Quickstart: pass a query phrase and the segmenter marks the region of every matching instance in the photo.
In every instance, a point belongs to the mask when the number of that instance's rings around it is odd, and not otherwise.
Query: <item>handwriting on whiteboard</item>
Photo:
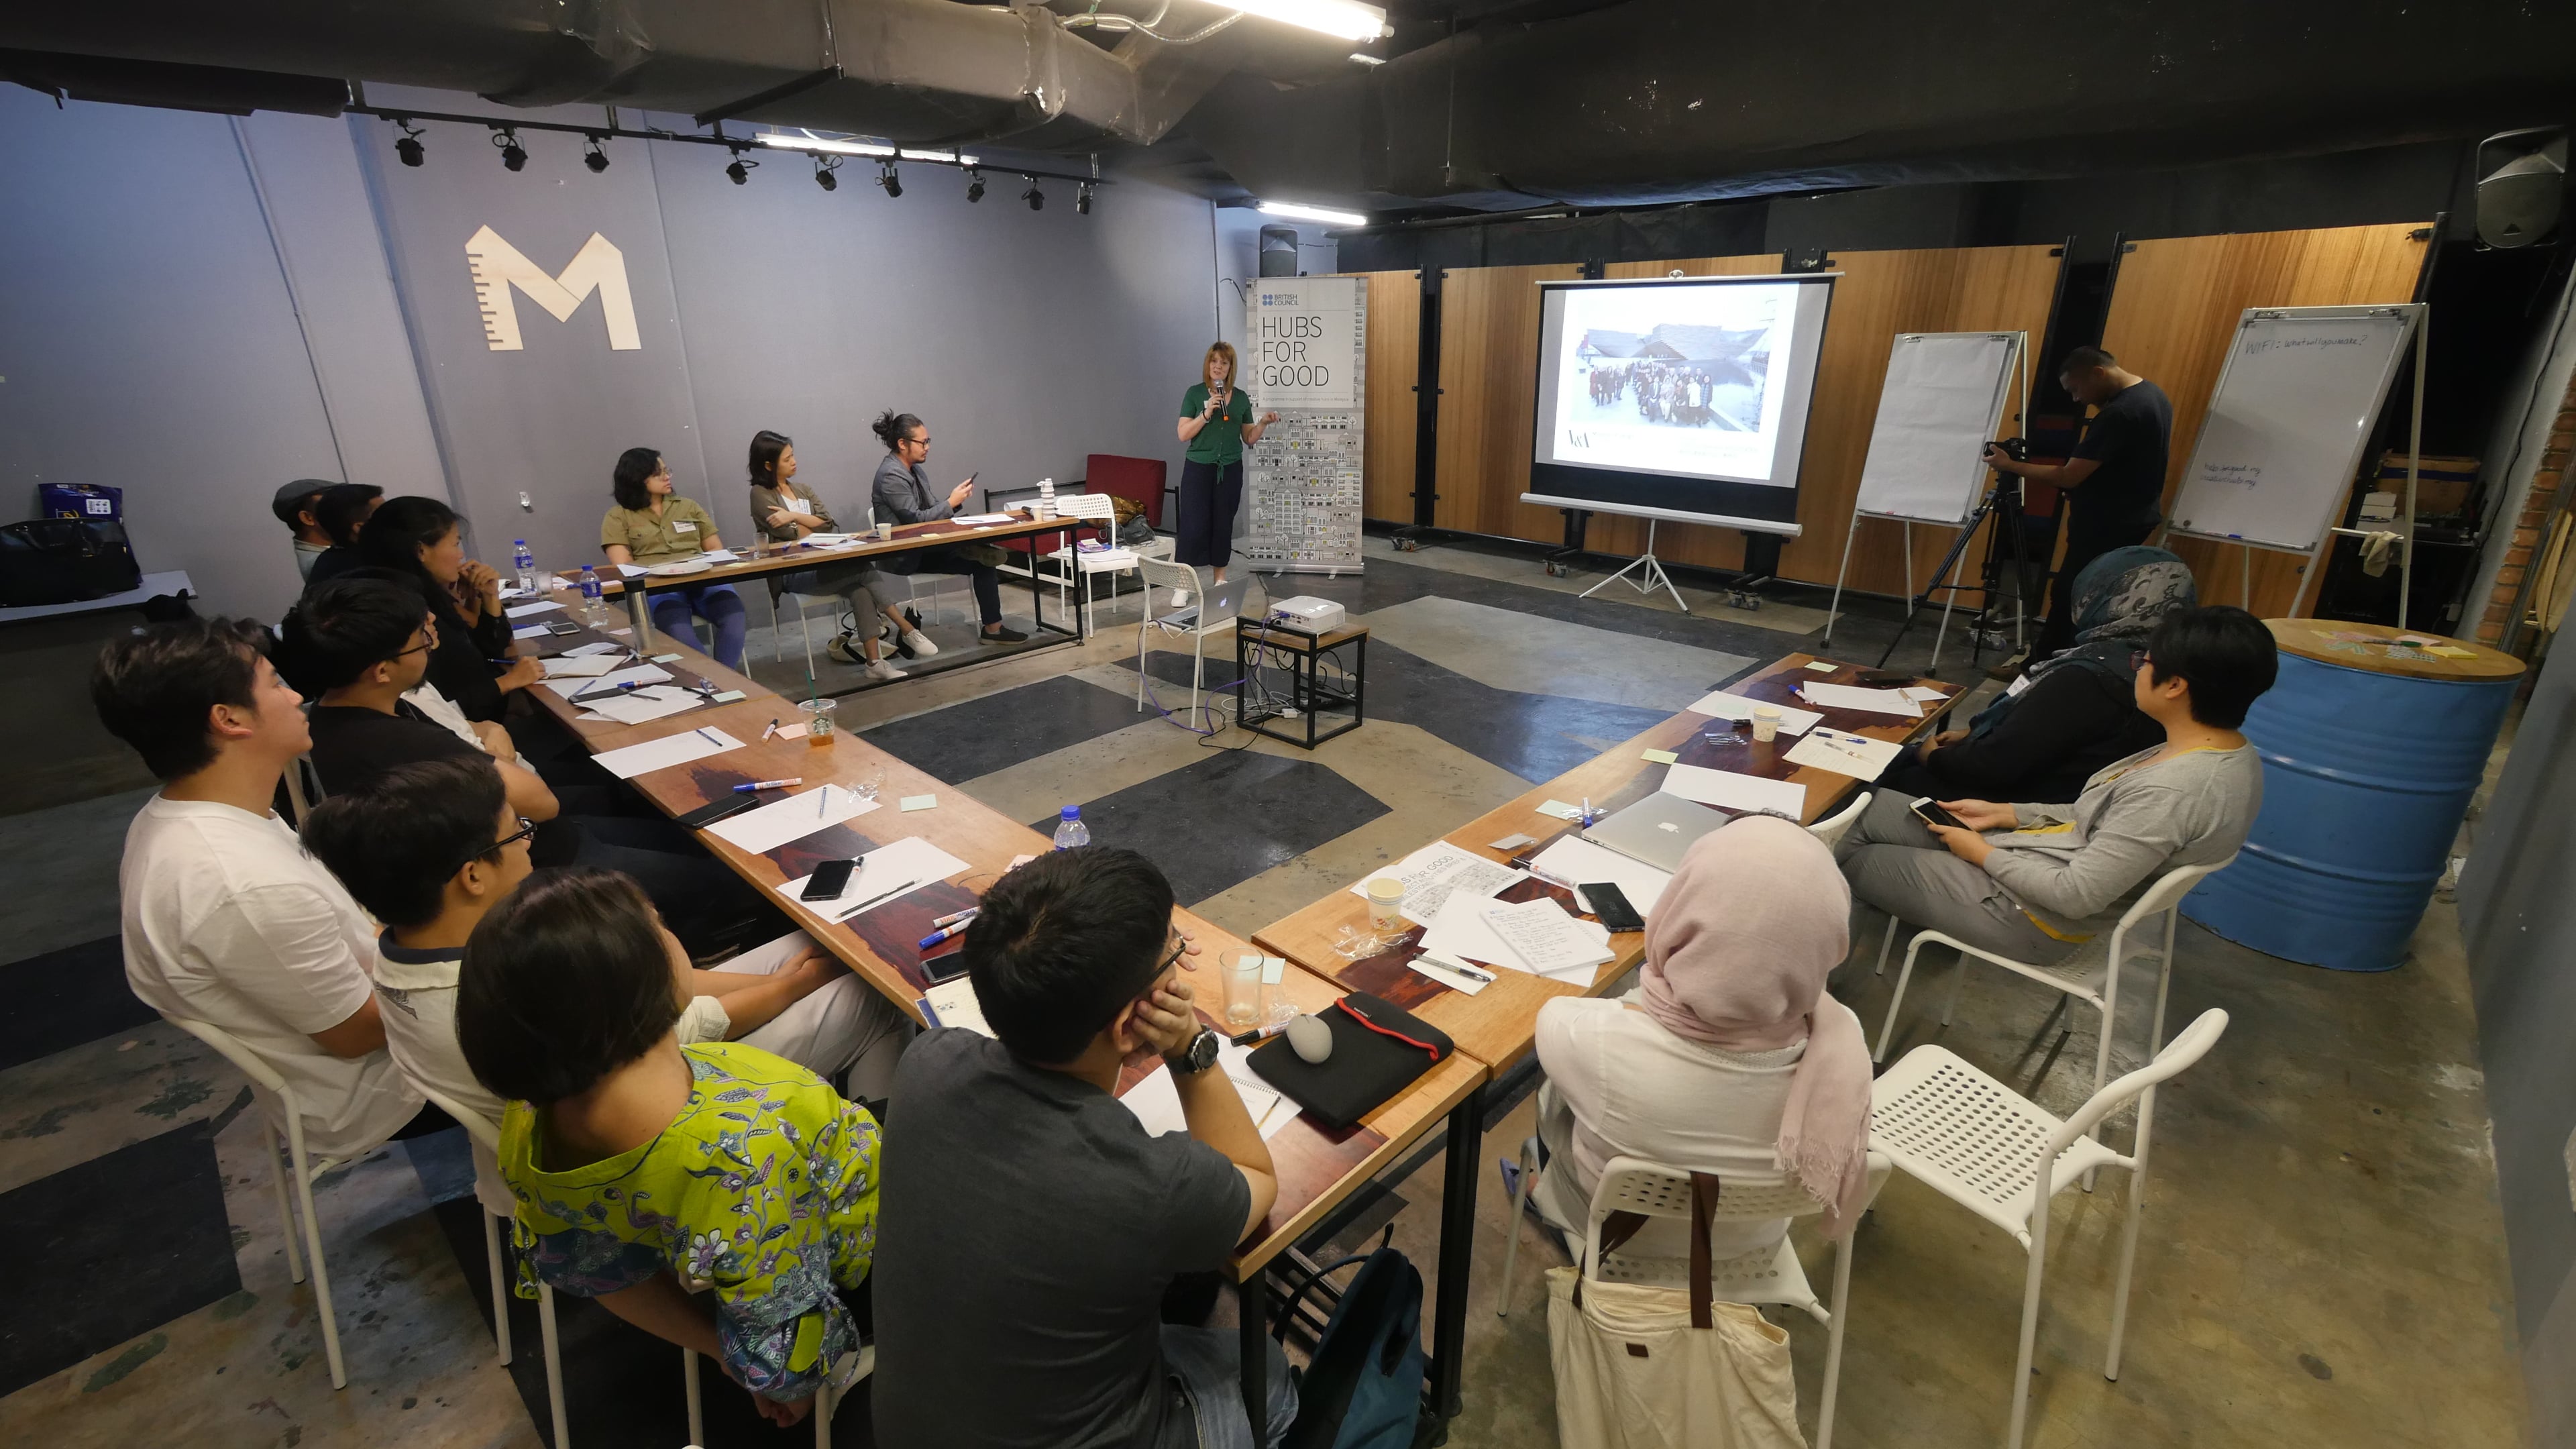
[[[2271,351],[2290,351],[2363,346],[2375,340],[2369,333],[2347,333],[2321,336],[2298,336],[2264,335],[2249,336],[2244,345],[2244,355],[2251,356]]]

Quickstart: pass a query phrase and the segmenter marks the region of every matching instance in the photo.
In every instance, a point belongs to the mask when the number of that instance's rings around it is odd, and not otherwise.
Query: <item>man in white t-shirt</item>
[[[280,680],[265,656],[266,632],[255,624],[219,619],[164,623],[112,642],[102,651],[92,678],[92,698],[105,727],[135,748],[163,786],[131,824],[120,869],[121,920],[128,981],[138,997],[166,1017],[204,1021],[239,1039],[281,1075],[299,1098],[309,1150],[317,1156],[352,1157],[399,1135],[448,1124],[403,1077],[389,1055],[370,977],[373,933],[366,918],[332,874],[304,853],[293,831],[271,811],[284,770],[310,743],[300,697]],[[278,1123],[277,1103],[262,1091],[261,1104]]]

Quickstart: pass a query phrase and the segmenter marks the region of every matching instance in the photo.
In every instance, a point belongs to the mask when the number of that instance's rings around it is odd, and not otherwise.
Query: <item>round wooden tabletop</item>
[[[2307,618],[2265,620],[2282,651],[2325,663],[2382,674],[2451,682],[2490,683],[2518,678],[2527,668],[2522,660],[2488,647],[2419,630],[2401,630],[2387,625]]]

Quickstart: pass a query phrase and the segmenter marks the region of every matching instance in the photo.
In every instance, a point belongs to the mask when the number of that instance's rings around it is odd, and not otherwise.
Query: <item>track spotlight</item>
[[[522,171],[527,163],[528,155],[516,136],[515,128],[498,128],[490,140],[499,149],[506,169],[514,173]]]
[[[398,156],[403,166],[416,168],[424,165],[425,153],[421,137],[423,133],[407,120],[399,120],[398,124],[405,134],[394,143]]]
[[[986,192],[986,184],[979,171],[969,169],[969,183],[966,193],[966,199],[970,204],[980,202]]]
[[[583,160],[586,167],[594,174],[602,173],[610,166],[610,160],[604,150],[604,136],[593,135],[588,138],[588,142]]]
[[[834,191],[837,186],[836,172],[841,163],[838,157],[817,155],[814,158],[814,178],[818,186],[827,192]]]
[[[1034,177],[1029,177],[1029,188],[1022,194],[1022,198],[1033,212],[1043,210],[1045,198]]]
[[[1094,193],[1094,185],[1086,181],[1078,189],[1076,206],[1077,214],[1088,216],[1092,208]]]
[[[757,166],[758,162],[747,159],[740,151],[736,151],[733,159],[725,169],[725,173],[734,185],[741,186],[747,183],[750,169]]]
[[[898,198],[903,194],[903,189],[894,163],[891,159],[880,161],[877,183],[890,198]]]

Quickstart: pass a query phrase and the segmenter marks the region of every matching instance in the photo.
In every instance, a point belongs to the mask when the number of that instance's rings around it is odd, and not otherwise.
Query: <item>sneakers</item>
[[[1027,633],[1003,625],[989,631],[979,633],[978,638],[980,643],[989,644],[1015,643],[1024,641],[1029,637]]]
[[[897,668],[891,662],[881,659],[867,663],[863,671],[864,676],[875,681],[889,681],[907,677],[907,672]]]
[[[916,657],[927,657],[935,655],[939,652],[937,645],[916,628],[905,630],[901,635],[900,646],[908,655]]]
[[[867,662],[857,648],[852,635],[845,633],[836,637],[827,644],[826,652],[829,657],[839,662],[859,667]]]

